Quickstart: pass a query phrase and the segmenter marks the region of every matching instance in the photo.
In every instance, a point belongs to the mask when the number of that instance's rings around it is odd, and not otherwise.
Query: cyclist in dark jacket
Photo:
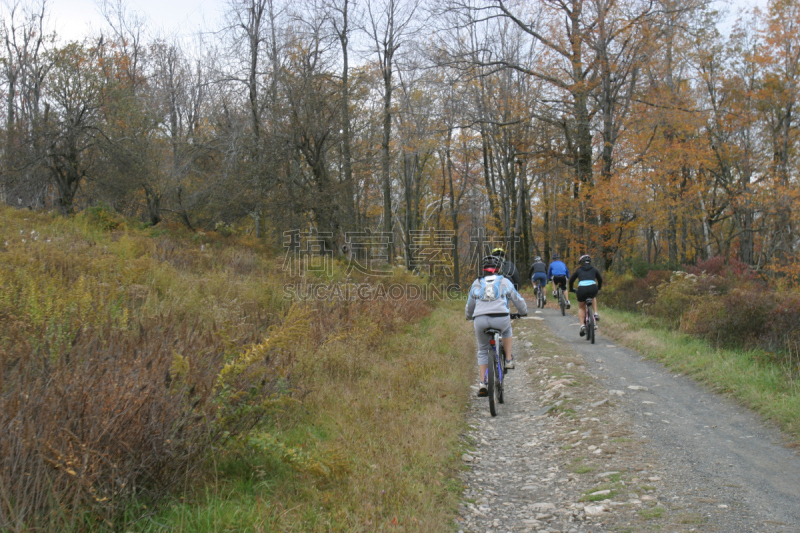
[[[597,295],[602,286],[603,281],[600,273],[591,263],[591,257],[588,255],[584,255],[579,258],[580,265],[572,275],[569,281],[569,290],[573,292],[573,286],[576,280],[578,281],[577,296],[579,304],[579,318],[581,325],[580,336],[584,336],[586,332],[584,323],[585,319],[586,305],[585,303],[587,298],[593,298],[593,303],[595,311],[595,320],[597,323],[600,319],[597,313]]]
[[[528,278],[530,279],[534,289],[534,294],[538,294],[538,290],[543,290],[547,282],[547,266],[542,260],[540,256],[537,256],[534,261],[529,270]]]
[[[514,286],[515,290],[519,291],[519,272],[514,263],[509,260],[505,259],[505,255],[504,248],[494,248],[491,255],[499,257],[502,259],[503,263],[501,272],[503,276],[511,280]]]

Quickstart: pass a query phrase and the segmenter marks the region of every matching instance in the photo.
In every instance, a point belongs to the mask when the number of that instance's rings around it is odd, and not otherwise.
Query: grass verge
[[[661,328],[653,319],[637,314],[604,308],[603,331],[619,342],[663,363],[672,370],[686,374],[722,393],[732,396],[758,412],[765,418],[775,422],[795,439],[800,440],[800,381],[797,374],[798,369],[792,369],[772,363],[770,355],[762,351],[721,349],[713,346],[707,341],[674,331]]]
[[[461,489],[456,473],[460,467],[460,435],[464,431],[463,413],[467,405],[473,368],[472,337],[453,333],[464,330],[461,302],[444,302],[427,317],[384,339],[370,354],[358,345],[345,342],[317,359],[302,361],[303,373],[311,377],[306,397],[281,419],[280,433],[288,445],[320,450],[339,458],[342,475],[324,481],[301,475],[271,458],[254,456],[248,460],[220,458],[215,473],[181,498],[129,529],[145,532],[169,530],[183,532],[228,531],[427,531],[450,531]]]

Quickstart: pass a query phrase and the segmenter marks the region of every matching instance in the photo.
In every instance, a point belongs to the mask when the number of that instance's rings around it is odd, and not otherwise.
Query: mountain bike
[[[538,287],[537,294],[537,308],[544,308],[546,303],[546,293],[545,286],[540,279],[540,281],[536,282]]]
[[[504,397],[503,382],[506,370],[505,365],[506,359],[502,342],[500,330],[493,328],[487,328],[484,332],[491,336],[488,365],[486,379],[489,402],[489,409],[492,416],[497,416],[499,405],[504,403]],[[520,318],[521,315],[512,313],[510,317],[512,320]]]
[[[556,287],[557,287],[557,297],[562,316],[565,316],[566,304],[566,300],[563,289],[559,283]]]
[[[587,340],[594,344],[595,342],[595,333],[596,325],[593,308],[593,298],[587,298],[585,302],[586,306],[585,313],[585,322],[586,336]]]

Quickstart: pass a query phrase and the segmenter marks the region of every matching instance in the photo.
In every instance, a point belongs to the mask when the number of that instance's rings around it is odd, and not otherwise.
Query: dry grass
[[[246,466],[236,462],[225,464],[213,491],[194,494],[187,503],[176,503],[153,520],[183,532],[222,530],[321,532],[326,531],[387,531],[425,532],[450,531],[461,487],[457,480],[463,421],[474,363],[473,335],[462,317],[463,302],[451,302],[438,307],[429,318],[387,334],[379,320],[377,330],[361,321],[345,335],[333,337],[321,349],[299,357],[296,367],[306,390],[302,405],[277,422],[286,443],[303,443],[304,449],[323,457],[340,461],[341,475],[334,479],[313,477],[279,470],[259,457],[251,457]],[[369,316],[386,316],[385,303],[374,302]],[[141,524],[140,531],[159,531],[153,524]],[[258,513],[243,511],[258,508]]]
[[[219,530],[214,521],[233,522],[248,530],[351,531],[390,527],[411,531],[441,531],[455,504],[449,486],[472,363],[471,336],[453,337],[452,332],[465,327],[455,307],[422,328],[400,332],[431,312],[422,301],[315,302],[292,306],[283,298],[280,260],[271,259],[257,246],[211,235],[184,235],[127,228],[125,222],[98,211],[73,220],[0,207],[0,422],[6,430],[0,436],[0,530],[16,531],[147,530],[152,522],[151,505],[184,491],[185,503],[166,506],[162,519],[180,531]],[[417,279],[396,277],[391,281],[412,282]],[[235,489],[239,479],[247,489]]]

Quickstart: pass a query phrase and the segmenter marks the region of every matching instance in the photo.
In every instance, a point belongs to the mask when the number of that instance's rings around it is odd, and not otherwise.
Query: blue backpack
[[[502,293],[502,282],[504,278],[502,275],[497,275],[494,280],[488,279],[492,277],[481,278],[480,283],[480,294],[476,295],[476,298],[485,301],[494,301],[504,296]]]

